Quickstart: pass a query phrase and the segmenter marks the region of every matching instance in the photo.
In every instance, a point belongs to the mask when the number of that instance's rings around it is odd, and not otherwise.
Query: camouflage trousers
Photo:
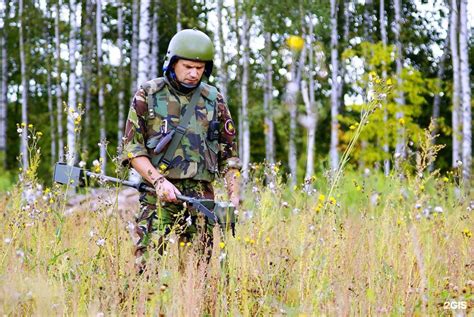
[[[182,203],[160,203],[155,195],[147,193],[143,193],[140,197],[141,210],[136,220],[136,232],[139,238],[135,248],[136,264],[138,270],[142,271],[149,256],[149,249],[153,248],[157,250],[159,255],[162,255],[166,248],[167,236],[173,232],[178,236],[180,242],[190,242],[194,235],[199,232],[199,239],[200,249],[210,251],[212,244],[212,227],[208,223],[207,219],[199,212],[184,207]],[[196,181],[189,178],[184,180],[170,180],[178,189],[183,195],[197,198],[214,199],[214,191],[211,182]]]

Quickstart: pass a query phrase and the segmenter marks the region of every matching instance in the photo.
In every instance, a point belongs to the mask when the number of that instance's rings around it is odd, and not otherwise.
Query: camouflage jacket
[[[206,181],[212,181],[218,173],[223,173],[229,168],[240,168],[240,163],[237,152],[236,138],[236,131],[228,108],[222,96],[215,87],[202,83],[203,88],[193,116],[192,116],[186,131],[166,173],[166,177],[172,179],[190,179]],[[156,168],[167,149],[155,155],[154,149],[166,131],[177,127],[192,96],[177,93],[163,78],[158,78],[145,83],[136,93],[129,111],[125,129],[123,149],[121,161],[126,166],[130,159],[140,156],[147,156]],[[219,135],[217,140],[212,141],[207,138],[209,125],[213,119],[217,119]]]

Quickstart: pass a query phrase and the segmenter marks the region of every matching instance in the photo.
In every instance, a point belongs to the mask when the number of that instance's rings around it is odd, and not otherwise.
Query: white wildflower
[[[86,166],[86,162],[82,160],[81,160],[78,165],[79,165],[80,168],[84,168]]]
[[[100,166],[100,164],[99,159],[98,161],[97,159],[93,161],[92,164],[92,165],[96,167]]]
[[[5,244],[9,244],[14,240],[11,238],[5,238],[4,241]]]
[[[102,239],[98,239],[96,242],[96,243],[99,247],[104,246],[106,241],[105,240],[104,238],[100,238]]]
[[[440,206],[436,206],[434,209],[435,212],[439,213],[443,213],[443,208]]]

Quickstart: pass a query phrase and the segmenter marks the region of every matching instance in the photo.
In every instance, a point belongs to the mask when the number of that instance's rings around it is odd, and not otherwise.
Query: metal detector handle
[[[194,207],[204,214],[209,220],[214,221],[214,224],[218,222],[217,216],[207,208],[197,199],[192,197],[181,195],[177,195],[178,199],[188,203],[189,204],[193,207]]]
[[[218,220],[217,216],[202,204],[199,200],[199,199],[183,195],[177,195],[177,199],[187,203],[191,206],[195,208],[206,216],[206,217],[217,224]],[[139,192],[155,192],[155,189],[142,182],[142,183],[135,184],[130,182],[131,183],[127,186],[135,187]],[[126,185],[128,184],[123,184]]]

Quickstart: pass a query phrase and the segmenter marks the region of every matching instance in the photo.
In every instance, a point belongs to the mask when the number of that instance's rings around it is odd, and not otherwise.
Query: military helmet
[[[194,61],[202,61],[206,63],[204,74],[209,77],[213,68],[214,46],[210,38],[204,33],[195,29],[187,29],[180,31],[174,35],[169,44],[165,60],[163,66],[164,73],[166,73],[176,60],[181,58]]]

